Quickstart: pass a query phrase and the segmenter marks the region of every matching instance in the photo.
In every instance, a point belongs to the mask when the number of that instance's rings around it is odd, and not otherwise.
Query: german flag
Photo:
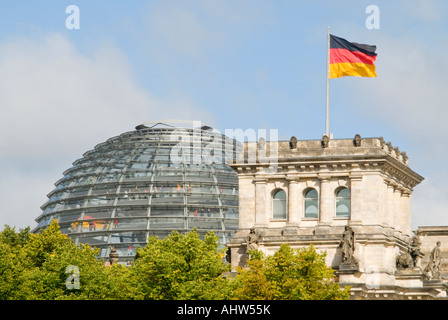
[[[342,38],[330,35],[329,71],[329,78],[337,78],[345,76],[376,77],[375,67],[374,63],[376,59],[376,46],[372,45],[360,44],[348,41]]]

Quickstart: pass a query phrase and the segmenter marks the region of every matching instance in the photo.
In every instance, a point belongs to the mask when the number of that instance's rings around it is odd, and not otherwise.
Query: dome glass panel
[[[238,224],[238,182],[237,175],[227,164],[235,159],[238,145],[236,141],[214,131],[211,127],[194,128],[182,128],[158,123],[150,127],[143,125],[137,126],[135,131],[127,132],[97,145],[73,163],[73,167],[66,170],[63,177],[55,183],[55,189],[48,194],[48,200],[41,208],[43,213],[36,219],[37,227],[32,231],[37,232],[48,225],[52,219],[57,219],[63,233],[67,234],[77,243],[87,243],[100,249],[100,258],[108,257],[111,245],[115,247],[122,261],[131,261],[135,255],[137,247],[145,246],[148,236],[166,237],[174,230],[184,233],[195,228],[201,235],[213,230],[219,237],[221,244],[225,245],[236,231]]]

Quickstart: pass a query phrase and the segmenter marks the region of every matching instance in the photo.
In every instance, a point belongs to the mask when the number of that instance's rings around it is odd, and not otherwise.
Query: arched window
[[[281,190],[278,190],[273,194],[272,203],[273,219],[286,219],[286,195],[285,191]]]
[[[350,190],[347,188],[342,188],[336,191],[336,216],[339,217],[350,217]]]
[[[304,213],[305,218],[318,218],[318,214],[319,210],[318,205],[318,194],[316,190],[314,189],[310,189],[305,192],[304,200],[304,204],[305,214]]]

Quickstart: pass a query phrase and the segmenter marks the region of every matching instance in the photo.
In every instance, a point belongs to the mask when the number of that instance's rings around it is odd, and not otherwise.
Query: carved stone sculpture
[[[226,253],[226,257],[225,255],[226,261],[227,263],[231,264],[231,249],[229,248],[227,248]]]
[[[342,262],[355,263],[356,263],[356,261],[353,254],[354,254],[355,246],[355,238],[354,231],[349,226],[345,226],[345,228],[340,245],[341,249],[342,247]]]
[[[356,134],[353,141],[354,142],[354,146],[356,147],[360,147],[361,145],[361,140],[362,140],[360,135],[358,134]]]
[[[393,147],[391,143],[392,142],[386,142],[387,150],[390,154],[393,150]]]
[[[250,231],[249,235],[246,238],[247,247],[246,251],[247,255],[247,258],[251,258],[250,257],[249,251],[254,250],[258,250],[260,237],[259,233],[255,231],[255,228],[251,228]]]
[[[418,264],[418,260],[421,253],[420,252],[420,247],[422,243],[418,234],[417,234],[412,238],[410,246],[410,254],[412,259],[413,265],[413,267],[417,267]]]
[[[116,251],[115,247],[111,247],[111,251],[109,255],[109,259],[110,265],[113,265],[118,263],[118,258],[119,256],[117,252]]]
[[[396,265],[398,269],[408,269],[417,267],[418,260],[420,255],[420,245],[422,244],[420,239],[418,235],[415,235],[412,239],[408,246],[407,251],[402,253],[397,256]]]
[[[329,146],[329,142],[330,138],[326,135],[325,134],[322,138],[322,139],[321,143],[323,148],[327,148]]]
[[[406,153],[407,152],[402,151],[404,152],[401,152],[402,158],[404,163],[407,164],[408,164],[408,157]]]
[[[290,139],[289,143],[290,149],[296,149],[297,147],[297,138],[294,136],[293,135]]]
[[[413,265],[413,260],[410,254],[410,249],[408,246],[408,251],[406,252],[404,252],[398,255],[396,261],[396,265],[397,269],[408,269],[413,268],[414,264]]]
[[[380,144],[382,149],[384,149],[386,145],[384,138],[381,136],[379,138]]]
[[[436,280],[440,279],[440,275],[441,255],[441,251],[440,249],[441,243],[439,240],[431,252],[428,265],[425,267],[424,271],[426,275],[426,278],[430,280]]]

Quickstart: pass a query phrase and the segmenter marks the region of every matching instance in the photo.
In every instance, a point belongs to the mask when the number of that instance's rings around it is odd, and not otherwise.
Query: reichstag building
[[[235,158],[238,145],[236,141],[225,136],[206,126],[195,128],[191,124],[183,126],[164,123],[150,123],[137,126],[135,130],[121,134],[95,146],[93,150],[88,151],[63,173],[63,177],[55,183],[55,188],[48,195],[48,201],[41,207],[42,213],[36,220],[38,225],[32,232],[36,232],[49,225],[52,219],[57,219],[62,233],[67,234],[77,243],[87,243],[100,249],[100,258],[108,258],[112,245],[117,251],[121,262],[132,261],[138,247],[145,246],[148,236],[166,237],[174,230],[184,233],[195,228],[201,235],[213,230],[218,236],[223,247],[238,229],[238,175],[226,164]]]

